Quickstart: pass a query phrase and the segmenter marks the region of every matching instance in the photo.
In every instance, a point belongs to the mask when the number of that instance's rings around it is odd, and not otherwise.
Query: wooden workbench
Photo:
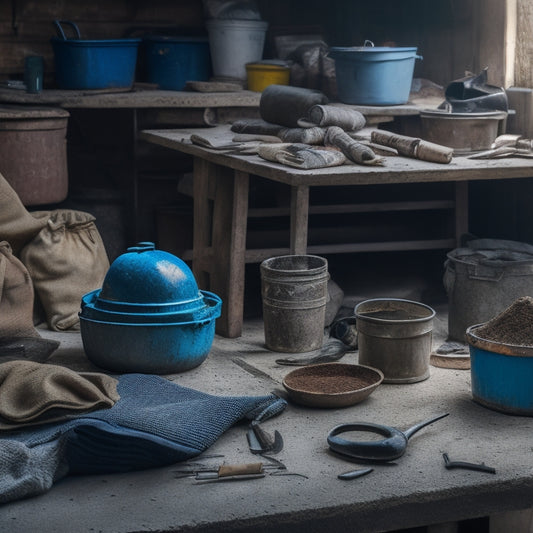
[[[233,155],[195,145],[190,142],[190,134],[196,133],[208,138],[214,145],[231,141],[232,135],[228,125],[205,130],[145,130],[140,133],[140,139],[191,155],[194,159],[194,205],[193,270],[201,287],[213,291],[223,298],[222,318],[217,322],[217,332],[228,337],[241,336],[243,316],[245,263],[258,262],[268,257],[286,254],[319,254],[370,251],[453,248],[468,229],[468,180],[494,180],[533,177],[533,163],[528,159],[477,160],[456,156],[450,164],[431,163],[403,157],[387,157],[384,166],[363,166],[352,164],[316,170],[301,170],[265,161],[258,156]],[[388,210],[453,208],[455,212],[455,234],[447,239],[396,242],[327,244],[318,246],[308,246],[308,220],[313,208],[309,204],[310,187],[355,186],[375,184],[402,184],[432,182],[453,182],[455,189],[454,205],[438,202],[399,202],[388,205],[358,206],[321,206],[323,213],[341,209],[351,212],[362,210],[373,210],[377,212]],[[248,202],[250,176],[259,176],[268,180],[287,184],[290,188],[290,239],[285,248],[246,249],[247,220],[249,215]],[[266,209],[259,213],[266,216],[282,212],[269,213]]]
[[[244,90],[228,92],[209,92],[158,90],[142,84],[135,84],[132,89],[72,90],[46,89],[38,94],[30,94],[20,89],[0,87],[0,106],[21,112],[34,106],[43,109],[47,106],[66,109],[72,114],[72,122],[78,128],[82,128],[95,121],[108,121],[109,128],[115,128],[118,122],[123,121],[129,126],[118,129],[121,135],[128,134],[124,150],[114,156],[122,163],[115,170],[122,193],[126,199],[126,208],[128,213],[127,240],[134,243],[139,240],[154,239],[149,233],[153,219],[147,216],[146,201],[143,196],[143,187],[152,187],[154,182],[148,170],[153,166],[144,161],[152,155],[149,149],[147,153],[138,149],[138,131],[149,128],[182,128],[211,127],[218,124],[227,124],[242,118],[258,118],[261,93]],[[428,96],[413,93],[408,104],[395,106],[351,106],[364,114],[369,125],[392,121],[397,117],[410,117],[418,115],[422,108],[434,108],[442,101],[442,97]],[[74,161],[79,154],[70,152],[70,142],[67,146],[69,160]],[[78,177],[74,175],[69,178],[74,183]]]

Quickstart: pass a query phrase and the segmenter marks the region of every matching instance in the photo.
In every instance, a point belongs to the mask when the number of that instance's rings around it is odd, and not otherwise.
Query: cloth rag
[[[78,373],[63,366],[19,360],[0,364],[0,430],[10,429],[24,425],[40,424],[62,419],[65,415],[112,407],[119,398],[116,379],[103,373]]]
[[[124,472],[168,465],[197,456],[211,446],[227,429],[243,419],[261,421],[281,413],[288,403],[274,394],[263,396],[215,396],[178,385],[159,376],[142,374],[126,374],[118,377],[117,389],[120,398],[113,407],[84,414],[72,420],[2,434],[0,441],[0,503],[44,492],[56,481],[67,474],[96,474]],[[14,461],[15,453],[22,462]]]
[[[347,160],[342,152],[322,147],[315,147],[301,143],[280,143],[278,144],[263,144],[259,146],[257,151],[258,155],[264,159],[297,168],[308,169],[322,168],[341,165]]]

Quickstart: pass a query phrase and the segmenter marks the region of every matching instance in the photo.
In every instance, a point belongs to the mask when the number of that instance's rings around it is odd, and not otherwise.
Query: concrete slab
[[[489,410],[471,401],[470,371],[432,368],[430,378],[419,383],[398,385],[382,385],[365,401],[352,407],[332,409],[308,408],[290,403],[285,412],[263,424],[268,431],[278,430],[283,436],[285,447],[276,457],[288,467],[287,475],[271,475],[255,480],[200,484],[189,478],[177,479],[175,472],[181,465],[124,474],[66,477],[44,495],[3,505],[0,511],[0,531],[19,533],[38,530],[43,533],[61,532],[92,533],[175,532],[322,532],[327,530],[369,532],[385,531],[453,521],[530,508],[533,500],[533,418],[512,416]],[[281,355],[264,349],[263,325],[259,318],[245,321],[243,337],[236,339],[216,337],[210,356],[199,368],[167,377],[180,384],[213,394],[228,395],[261,395],[274,390],[284,394],[281,382],[285,374],[294,368],[276,365],[275,360]],[[337,474],[366,466],[342,459],[328,450],[326,435],[337,424],[362,421],[387,424],[403,429],[444,411],[450,415],[420,431],[409,442],[405,455],[391,464],[375,465],[372,474],[350,481],[339,480]],[[237,425],[228,431],[197,461],[210,465],[256,462],[258,458],[248,451],[245,425]],[[60,339],[62,345],[49,361],[78,370],[99,370],[86,359],[79,334],[43,331],[43,335]],[[445,451],[453,459],[486,464],[496,469],[496,474],[445,469],[442,455]],[[439,344],[446,334],[446,306],[441,306],[435,325],[434,345]],[[358,354],[350,352],[340,362],[356,363]]]

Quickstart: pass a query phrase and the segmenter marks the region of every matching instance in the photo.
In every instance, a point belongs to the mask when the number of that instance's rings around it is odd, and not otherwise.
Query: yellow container
[[[276,64],[256,62],[258,63],[250,63],[246,64],[247,78],[247,88],[252,91],[261,92],[268,86],[272,84],[283,85],[289,85],[290,75],[290,67]]]

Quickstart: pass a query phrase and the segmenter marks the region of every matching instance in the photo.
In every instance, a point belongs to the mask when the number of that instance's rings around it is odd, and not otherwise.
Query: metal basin
[[[507,113],[502,111],[493,111],[470,113],[459,113],[436,110],[425,110],[420,112],[421,126],[421,136],[424,140],[453,148],[456,155],[471,153],[490,149],[492,144],[498,135],[504,132],[503,122],[507,117]]]

